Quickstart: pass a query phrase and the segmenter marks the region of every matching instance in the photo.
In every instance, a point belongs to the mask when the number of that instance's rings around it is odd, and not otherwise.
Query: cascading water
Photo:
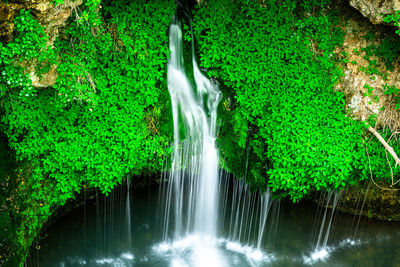
[[[269,192],[262,195],[257,193],[252,195],[248,186],[242,181],[236,184],[239,191],[233,195],[231,228],[234,230],[227,234],[230,239],[223,239],[218,232],[224,227],[217,222],[221,221],[219,210],[225,216],[229,181],[219,177],[218,162],[218,153],[215,142],[216,136],[217,107],[221,98],[221,94],[216,83],[205,77],[200,71],[195,58],[194,49],[192,44],[192,60],[195,88],[193,88],[184,71],[182,45],[182,33],[180,25],[174,21],[170,27],[170,58],[168,64],[168,88],[170,93],[172,106],[174,127],[174,145],[171,168],[166,188],[161,190],[165,193],[163,236],[164,242],[156,248],[158,252],[168,255],[175,254],[171,259],[171,265],[184,266],[228,266],[230,261],[226,256],[226,250],[244,255],[248,258],[260,260],[266,257],[259,251],[269,209],[272,201]],[[257,249],[242,244],[249,241],[258,229]],[[228,187],[220,188],[223,184]]]
[[[331,191],[332,192],[328,192],[328,198],[323,218],[321,225],[317,243],[316,247],[316,251],[322,250],[326,250],[329,236],[332,223],[332,218],[333,220],[334,215],[340,195],[341,192],[334,192],[334,197],[332,205],[331,215],[329,220],[328,225],[325,225],[327,216],[327,211],[333,192]]]
[[[193,56],[193,65],[197,94],[195,95],[183,68],[182,43],[182,32],[178,24],[173,23],[170,27],[170,47],[171,53],[168,65],[168,86],[171,97],[174,125],[174,153],[168,186],[165,219],[164,234],[167,238],[171,220],[175,224],[174,237],[177,238],[190,231],[204,235],[214,237],[216,233],[218,202],[218,156],[215,144],[216,134],[216,124],[217,108],[221,95],[216,84],[212,82],[202,75]],[[180,122],[184,125],[185,131],[184,141],[182,143],[179,130]],[[203,108],[204,98],[207,98],[207,106]],[[174,217],[169,216],[173,209]]]
[[[273,203],[272,197],[269,190],[263,193],[259,193],[259,192],[251,194],[249,186],[243,181],[234,180],[232,188],[229,188],[229,181],[224,179],[224,183],[228,186],[222,190],[225,197],[226,198],[228,197],[227,191],[232,191],[231,203],[231,211],[229,229],[228,235],[230,240],[241,243],[252,244],[258,249],[261,249],[261,246],[269,213]],[[225,198],[224,203],[228,202]],[[250,241],[254,239],[254,243]],[[280,202],[274,202],[278,204]]]

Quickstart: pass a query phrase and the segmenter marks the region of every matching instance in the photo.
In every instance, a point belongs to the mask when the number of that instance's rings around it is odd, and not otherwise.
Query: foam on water
[[[64,265],[71,266],[69,265],[76,266],[108,266],[119,267],[132,266],[133,263],[135,258],[133,254],[129,252],[124,252],[126,253],[122,253],[119,257],[117,257],[112,256],[106,257],[87,259],[83,259],[78,257],[67,257],[66,261],[62,261],[59,266],[66,266]]]
[[[130,253],[123,253],[121,254],[121,258],[123,258],[129,260],[133,260],[134,259],[134,255]]]
[[[261,266],[274,260],[276,258],[271,254],[267,254],[259,249],[221,238],[216,239],[210,236],[205,236],[193,234],[181,239],[168,242],[163,242],[153,246],[153,250],[160,256],[165,259],[168,258],[171,266],[204,266],[211,267],[216,266],[220,267],[227,266],[231,266],[237,262],[239,257],[246,261],[250,265]]]
[[[115,259],[109,258],[104,258],[100,259],[97,259],[96,262],[98,264],[111,264],[115,262]]]
[[[324,261],[329,258],[330,254],[333,250],[331,247],[326,247],[326,248],[315,250],[309,255],[311,256],[303,256],[303,262],[306,264],[313,264],[319,261]]]
[[[352,246],[359,245],[363,244],[362,243],[360,239],[356,240],[355,240],[348,238],[344,240],[339,243],[339,247]]]
[[[350,247],[362,244],[361,240],[355,240],[348,238],[343,240],[336,246],[330,246],[320,249],[312,251],[310,255],[308,256],[303,256],[303,262],[306,264],[310,264],[310,265],[314,264],[319,261],[325,262],[323,261],[325,261],[330,257],[332,253],[338,249],[346,247]]]

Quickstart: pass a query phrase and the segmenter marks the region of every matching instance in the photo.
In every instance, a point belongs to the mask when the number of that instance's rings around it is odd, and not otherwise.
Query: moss
[[[400,221],[400,194],[399,190],[391,190],[390,184],[383,182],[377,182],[376,186],[371,180],[368,180],[351,187],[346,188],[341,195],[340,202],[338,205],[338,209],[344,212],[356,215],[360,215],[370,218],[391,221]],[[318,199],[317,194],[312,194],[311,199],[317,204]]]

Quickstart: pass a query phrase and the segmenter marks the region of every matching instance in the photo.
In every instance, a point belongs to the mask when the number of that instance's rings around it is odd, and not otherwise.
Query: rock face
[[[60,27],[64,26],[68,18],[70,17],[77,6],[81,5],[83,0],[64,0],[63,4],[55,5],[52,0],[10,0],[8,1],[0,0],[0,41],[4,44],[12,41],[13,37],[14,26],[13,19],[18,14],[21,9],[30,10],[40,24],[44,27],[45,33],[49,36],[48,45],[53,46],[54,41],[58,36]],[[49,72],[44,74],[38,75],[34,72],[35,68],[35,60],[31,62],[26,62],[26,69],[31,77],[33,86],[39,88],[51,86],[55,83],[57,76],[56,65],[52,66]]]
[[[381,24],[384,17],[391,14],[395,14],[395,10],[400,10],[400,0],[350,0],[350,5],[360,11],[362,15],[366,17],[374,24]]]
[[[372,115],[376,116],[376,129],[388,128],[393,132],[400,131],[400,112],[396,107],[397,100],[391,95],[385,94],[385,85],[400,88],[400,64],[399,55],[393,59],[392,68],[388,69],[382,56],[377,56],[375,52],[382,45],[385,38],[394,37],[387,40],[399,40],[393,31],[393,36],[384,25],[373,25],[365,18],[352,14],[347,14],[341,19],[345,21],[343,28],[345,32],[343,45],[336,52],[342,56],[343,77],[336,86],[336,90],[344,92],[346,100],[347,114],[354,119],[365,120]],[[400,221],[400,190],[386,183],[375,181],[371,179],[354,187],[349,187],[342,193],[338,209],[353,214],[358,214],[372,218]],[[374,1],[382,8],[387,1]],[[360,5],[362,1],[351,0],[350,2],[356,2]],[[393,8],[396,1],[390,1]],[[373,1],[366,1],[370,5]],[[363,12],[370,12],[365,8]],[[387,48],[387,53],[392,50]]]
[[[381,26],[377,26],[371,25],[368,21],[351,18],[346,23],[345,29],[344,43],[342,47],[338,48],[338,53],[346,56],[343,65],[344,76],[336,87],[336,89],[345,93],[346,99],[346,103],[350,116],[359,120],[365,120],[373,114],[377,120],[377,127],[389,127],[393,132],[400,130],[400,112],[395,108],[396,102],[391,95],[385,95],[385,85],[392,86],[400,88],[400,65],[398,60],[394,61],[392,70],[387,69],[382,59],[373,54],[372,50],[377,48],[381,43],[380,30]],[[367,38],[370,35],[375,37]]]
[[[341,192],[337,209],[343,212],[355,215],[361,215],[370,218],[389,221],[400,221],[400,191],[393,188],[384,183],[369,180],[367,181],[361,182],[354,186],[348,187]],[[321,202],[320,195],[318,192],[314,192],[307,198],[317,205],[325,207],[327,202]]]
[[[353,214],[359,214],[370,218],[374,218],[382,220],[389,220],[400,221],[400,196],[399,191],[389,187],[382,183],[376,184],[370,181],[363,184],[358,185],[354,187],[350,187],[342,193],[340,204],[338,207],[341,211],[347,212]]]
[[[58,28],[63,25],[70,16],[74,8],[82,4],[82,0],[70,1],[72,0],[65,0],[63,4],[58,5],[54,5],[52,0],[11,0],[7,1],[0,1],[0,40],[3,44],[11,41],[14,27],[13,20],[21,9],[30,9],[41,25],[45,27],[45,32],[49,35],[51,44],[58,35]]]

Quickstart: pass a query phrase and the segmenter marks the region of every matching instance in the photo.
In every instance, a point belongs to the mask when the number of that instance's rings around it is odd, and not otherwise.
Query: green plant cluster
[[[56,4],[56,6],[64,3],[64,0],[53,0],[51,1],[55,6]]]
[[[391,185],[393,177],[393,181],[397,181],[400,177],[400,169],[395,167],[396,163],[392,156],[388,153],[382,144],[371,134],[370,136],[366,136],[364,140],[365,144],[366,153],[368,158],[366,162],[368,169],[368,176],[373,178],[376,181],[383,181]],[[380,132],[381,135],[388,143],[394,150],[398,156],[400,153],[400,146],[399,139],[388,130],[387,129]]]
[[[7,146],[8,141],[6,136],[0,133],[0,226],[2,230],[0,233],[0,266],[4,260],[10,257],[13,253],[13,246],[12,242],[14,239],[14,235],[16,231],[17,225],[9,211],[15,209],[10,204],[9,198],[13,194],[9,192],[15,191],[15,177],[9,177],[15,164],[15,160],[12,153]]]
[[[383,59],[386,67],[389,71],[393,71],[394,66],[393,65],[394,62],[398,60],[400,53],[400,37],[396,36],[389,35],[384,38],[377,47],[375,51],[375,55]]]
[[[396,103],[396,106],[395,106],[397,110],[400,110],[400,88],[397,87],[393,85],[388,85],[386,82],[383,86],[384,94],[389,95],[391,95],[394,99]]]
[[[399,36],[394,36],[390,33],[384,33],[379,39],[373,31],[370,31],[363,37],[369,40],[377,40],[380,42],[376,45],[369,45],[361,49],[361,51],[352,51],[358,55],[364,52],[363,58],[368,61],[368,66],[360,66],[360,70],[365,72],[367,74],[371,75],[371,80],[376,80],[376,75],[380,76],[387,81],[388,71],[394,71],[394,62],[398,61],[400,53],[400,40]],[[399,95],[400,91],[393,85],[389,85],[386,83],[382,85],[384,94],[392,96],[396,104],[396,109],[400,109],[400,100]],[[365,95],[373,98],[374,103],[378,101],[378,96],[372,94],[373,88],[368,85],[367,84],[365,88],[369,89]],[[379,62],[383,62],[387,71],[385,71],[382,64]]]
[[[3,107],[2,126],[9,139],[10,146],[16,153],[16,160],[27,169],[18,190],[29,192],[28,197],[19,203],[20,228],[18,232],[18,252],[29,247],[35,236],[54,208],[63,204],[84,188],[97,188],[106,194],[129,173],[133,175],[157,172],[161,170],[171,133],[169,124],[170,114],[169,97],[165,82],[168,51],[168,27],[175,8],[173,1],[105,1],[100,8],[100,0],[87,0],[80,8],[75,10],[76,14],[70,18],[69,25],[51,47],[46,45],[48,38],[40,25],[28,11],[23,11],[14,21],[17,33],[14,41],[1,47],[0,80]],[[49,65],[56,64],[58,76],[55,86],[35,90],[21,63],[33,59],[40,68],[35,71],[45,73]]]
[[[400,10],[398,10],[393,14],[389,15],[383,18],[383,21],[387,23],[391,23],[394,26],[398,28],[400,28]],[[396,32],[396,34],[400,36],[400,29],[397,29]]]
[[[326,8],[329,1],[317,5],[312,1],[281,1],[271,0],[262,2],[248,1],[220,1],[199,5],[194,14],[194,27],[199,49],[201,65],[209,70],[208,75],[219,78],[226,99],[221,108],[221,124],[220,137],[218,144],[222,151],[225,167],[239,177],[243,177],[255,188],[265,189],[267,185],[274,191],[297,201],[312,190],[342,188],[364,178],[367,171],[367,158],[362,137],[362,125],[345,116],[344,94],[333,90],[334,84],[341,75],[341,71],[335,64],[335,47],[342,44],[344,32],[340,31],[338,18],[333,11]]]
[[[0,42],[0,97],[2,97],[10,91],[17,92],[19,97],[31,97],[35,95],[36,91],[32,84],[29,75],[25,70],[25,65],[34,65],[36,62],[36,71],[39,73],[49,67],[50,62],[54,62],[55,58],[54,51],[46,46],[48,39],[43,28],[33,17],[29,11],[21,10],[20,14],[14,19],[15,31],[14,42],[4,45]]]
[[[386,80],[386,74],[378,69],[382,67],[378,60],[382,60],[387,70],[393,71],[394,67],[393,63],[398,60],[400,53],[400,38],[391,34],[385,34],[379,39],[377,37],[373,31],[369,31],[363,38],[370,40],[380,40],[378,45],[369,45],[365,47],[361,48],[361,51],[352,51],[359,55],[363,51],[365,55],[362,57],[368,61],[368,67],[361,66],[360,69],[370,75],[378,75],[384,77]]]

